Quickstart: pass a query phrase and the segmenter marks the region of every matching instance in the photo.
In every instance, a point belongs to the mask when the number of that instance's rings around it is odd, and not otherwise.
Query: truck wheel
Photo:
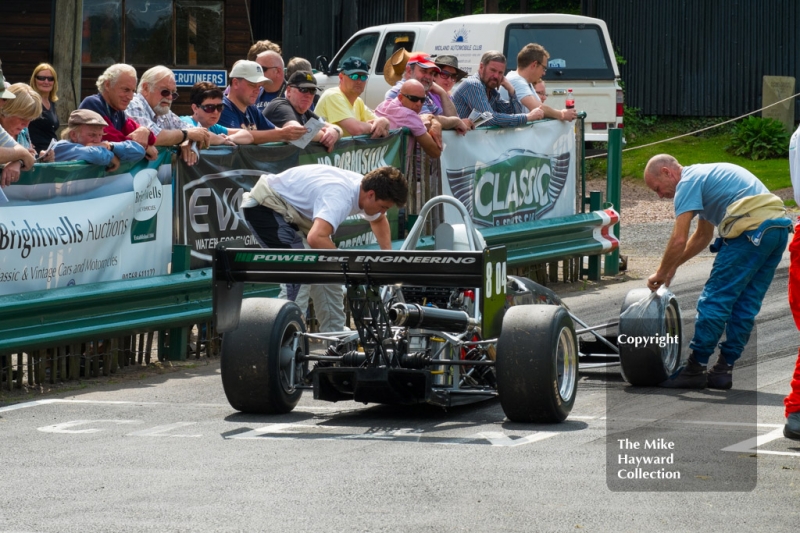
[[[666,380],[679,369],[681,361],[682,329],[681,313],[677,300],[672,295],[665,308],[663,319],[666,334],[677,338],[677,342],[668,342],[662,347],[654,343],[638,347],[627,342],[620,344],[619,339],[622,335],[631,336],[648,336],[656,334],[660,329],[658,320],[644,321],[639,324],[630,322],[620,323],[618,342],[620,363],[623,378],[632,385],[639,386],[654,386]],[[632,305],[649,295],[651,291],[646,288],[629,291],[622,305],[621,313],[625,311]],[[653,327],[651,332],[641,331]]]
[[[502,408],[509,420],[516,422],[534,422],[545,423],[560,422],[566,419],[574,404],[577,388],[578,364],[578,352],[576,336],[572,319],[563,307],[551,305],[524,305],[509,308],[504,316],[501,333],[497,345],[496,371],[499,395]]]
[[[242,301],[241,317],[238,329],[226,333],[223,337],[221,360],[221,374],[224,391],[232,408],[248,413],[275,414],[290,412],[299,401],[302,391],[293,387],[290,378],[293,338],[295,333],[305,331],[300,309],[295,303],[284,300],[265,298],[249,298]],[[302,382],[303,376],[303,364],[296,364],[294,383]],[[303,339],[298,352],[302,352],[307,346]]]

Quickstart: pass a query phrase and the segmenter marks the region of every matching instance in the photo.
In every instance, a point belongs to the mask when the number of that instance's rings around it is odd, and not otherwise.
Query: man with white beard
[[[133,98],[125,111],[126,115],[151,131],[156,137],[155,146],[181,146],[181,158],[189,165],[197,163],[197,156],[190,148],[189,142],[197,142],[200,148],[207,148],[210,141],[210,134],[207,129],[200,127],[190,127],[175,114],[171,110],[172,101],[178,98],[174,73],[165,66],[156,66],[146,71],[139,81],[138,92]]]

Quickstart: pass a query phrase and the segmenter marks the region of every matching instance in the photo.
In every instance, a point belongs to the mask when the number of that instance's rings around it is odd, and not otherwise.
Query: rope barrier
[[[704,128],[691,132],[646,144],[623,149],[622,151],[624,152],[656,145],[662,143],[668,142],[685,137],[697,134],[731,123],[769,108],[794,98],[800,96],[800,92],[773,103],[735,118],[730,119],[715,125]],[[586,160],[601,157],[606,157],[607,153],[585,157]]]

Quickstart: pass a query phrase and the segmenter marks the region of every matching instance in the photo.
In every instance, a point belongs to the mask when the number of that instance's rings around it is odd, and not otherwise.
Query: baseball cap
[[[272,81],[263,75],[263,70],[261,66],[254,61],[240,60],[235,63],[229,75],[230,78],[242,78],[253,83],[259,83]]]
[[[406,65],[416,64],[426,69],[432,68],[437,70],[440,70],[427,53],[423,52],[415,52],[410,55]]]
[[[106,126],[107,124],[101,115],[93,111],[86,109],[78,109],[71,113],[68,120],[68,126],[71,127],[82,125],[89,125]]]
[[[4,83],[5,79],[2,72],[2,69],[0,69],[0,99],[15,99],[16,97],[14,93],[7,89]]]
[[[287,81],[288,86],[303,88],[317,88],[317,83],[315,78],[312,73],[308,71],[301,70],[293,73]]]
[[[343,60],[341,64],[341,70],[344,74],[348,75],[356,73],[369,73],[369,64],[363,59],[359,57],[352,56]]]

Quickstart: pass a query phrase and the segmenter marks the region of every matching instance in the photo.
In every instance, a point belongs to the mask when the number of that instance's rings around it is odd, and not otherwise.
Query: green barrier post
[[[588,268],[586,272],[588,279],[592,281],[599,281],[601,278],[601,259],[599,255],[588,256]],[[601,191],[591,191],[589,201],[590,211],[599,211],[602,207],[603,196]]]
[[[617,128],[609,129],[609,134],[607,168],[607,190],[608,200],[616,211],[621,214],[621,175],[622,153],[622,130]],[[619,251],[618,249],[606,255],[604,271],[605,275],[611,276],[619,274]],[[620,236],[620,224],[618,222],[613,230],[618,239]]]

